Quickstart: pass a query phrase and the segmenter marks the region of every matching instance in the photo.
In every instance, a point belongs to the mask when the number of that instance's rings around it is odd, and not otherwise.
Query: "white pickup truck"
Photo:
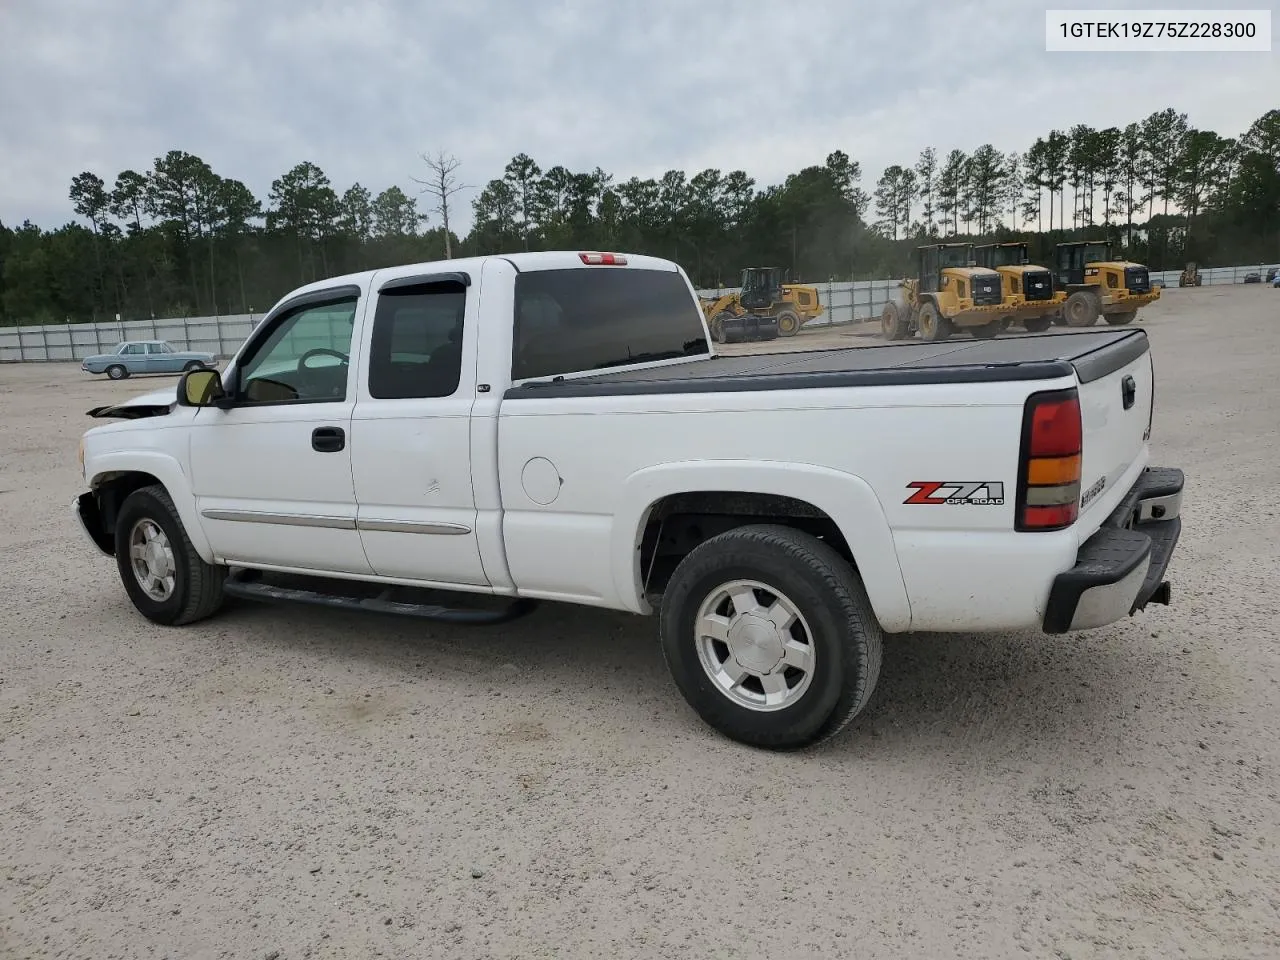
[[[322,281],[293,291],[272,309],[225,368],[190,372],[172,389],[90,412],[120,421],[94,427],[82,439],[85,492],[73,505],[83,531],[104,554],[115,556],[124,588],[141,614],[160,624],[187,624],[212,615],[227,594],[474,622],[498,622],[548,599],[659,616],[662,648],[678,688],[704,720],[732,739],[775,749],[801,746],[835,734],[866,705],[877,681],[884,633],[911,631],[1080,630],[1114,622],[1170,597],[1164,574],[1180,531],[1181,470],[1148,466],[1154,375],[1145,331],[1123,330],[733,357],[716,356],[689,278],[669,260],[620,254],[546,252],[400,266]]]

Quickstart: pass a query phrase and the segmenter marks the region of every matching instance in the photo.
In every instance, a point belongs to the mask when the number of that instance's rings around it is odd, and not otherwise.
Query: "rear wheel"
[[[867,703],[879,677],[883,637],[861,582],[849,562],[822,540],[782,525],[750,525],[725,532],[702,543],[682,560],[665,589],[660,611],[663,654],[678,688],[703,720],[729,738],[755,746],[777,749],[800,748],[837,734]]]
[[[882,315],[882,335],[886,340],[895,341],[905,339],[910,335],[910,315],[908,310],[891,301],[885,305]]]
[[[1035,317],[1023,320],[1023,325],[1028,332],[1039,333],[1047,331],[1053,323],[1051,317]]]
[[[222,604],[225,569],[205,563],[191,544],[171,498],[162,485],[152,485],[135,491],[126,498],[117,515],[115,534],[115,555],[123,586],[138,611],[149,620],[164,625],[183,625],[211,616]]]
[[[785,337],[794,336],[800,328],[801,324],[798,314],[790,310],[784,310],[777,314],[777,326],[779,335]]]
[[[1070,294],[1064,305],[1063,310],[1067,325],[1071,327],[1087,327],[1095,324],[1100,313],[1097,300],[1093,294],[1086,291],[1077,291]]]
[[[919,327],[922,339],[926,341],[940,341],[948,339],[954,331],[954,327],[950,320],[940,315],[935,304],[931,301],[926,301],[919,306]]]
[[[1125,312],[1118,312],[1105,315],[1106,322],[1110,325],[1125,325],[1130,323],[1137,317],[1137,311],[1127,311]]]
[[[121,380],[127,378],[129,375],[127,368],[122,365],[116,364],[111,364],[105,371],[110,380]]]

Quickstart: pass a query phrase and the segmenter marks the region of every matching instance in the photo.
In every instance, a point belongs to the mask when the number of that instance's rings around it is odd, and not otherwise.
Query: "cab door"
[[[477,510],[473,485],[470,435],[476,364],[476,297],[470,295],[470,279],[463,273],[399,277],[381,284],[375,295],[365,337],[368,373],[360,379],[352,422],[353,471],[361,542],[372,569],[382,577],[486,588],[490,582],[482,565],[477,532]]]
[[[229,563],[247,566],[371,574],[357,531],[350,434],[359,343],[354,331],[363,302],[358,286],[309,293],[283,305],[259,326],[224,385],[233,398],[230,408],[202,407],[194,418],[190,450],[192,482],[201,521],[216,556]]]

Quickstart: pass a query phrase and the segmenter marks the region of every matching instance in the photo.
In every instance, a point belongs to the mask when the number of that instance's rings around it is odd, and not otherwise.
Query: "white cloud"
[[[73,175],[90,168],[110,182],[119,169],[148,169],[153,158],[174,147],[201,155],[221,174],[242,179],[264,200],[272,180],[302,159],[318,163],[340,191],[356,179],[375,191],[394,183],[414,192],[420,151],[446,148],[463,160],[463,181],[480,186],[522,150],[546,166],[602,167],[618,177],[658,175],[666,169],[743,168],[764,185],[841,148],[862,163],[868,189],[887,163],[911,163],[923,147],[972,149],[985,142],[1018,152],[1052,127],[1122,125],[1170,105],[1188,113],[1191,123],[1234,136],[1275,103],[1280,63],[1273,54],[1045,54],[1043,5],[1019,0],[781,3],[776,0],[653,0],[624,6],[578,0],[434,0],[428,5],[405,0],[276,0],[270,3],[175,4],[154,0],[9,0],[0,12],[0,220],[55,226],[73,216],[66,192]]]

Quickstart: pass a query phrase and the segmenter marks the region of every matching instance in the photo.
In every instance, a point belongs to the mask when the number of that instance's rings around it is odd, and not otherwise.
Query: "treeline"
[[[1186,116],[1168,108],[1123,128],[1054,130],[1019,153],[1003,153],[988,143],[971,152],[925,150],[913,164],[888,166],[876,183],[864,186],[861,164],[839,149],[777,184],[760,187],[742,170],[669,171],[659,178],[618,180],[599,168],[579,173],[519,154],[473,198],[473,229],[463,238],[448,229],[459,189],[455,158],[426,156],[412,195],[396,185],[375,193],[357,182],[340,193],[317,165],[304,161],[273,182],[265,199],[258,199],[242,181],[223,177],[198,157],[176,150],[156,159],[148,171],[122,170],[109,183],[93,171],[81,173],[70,184],[70,199],[82,221],[46,231],[27,221],[15,230],[0,224],[0,324],[264,311],[289,288],[329,275],[400,263],[498,252],[557,248],[618,249],[669,257],[683,264],[699,286],[733,285],[743,265],[776,265],[810,281],[904,275],[910,268],[912,246],[937,238],[1027,239],[1040,259],[1061,239],[1106,236],[1124,253],[1157,269],[1173,269],[1189,258],[1205,264],[1280,261],[1280,110],[1268,111],[1237,139],[1189,127]]]

